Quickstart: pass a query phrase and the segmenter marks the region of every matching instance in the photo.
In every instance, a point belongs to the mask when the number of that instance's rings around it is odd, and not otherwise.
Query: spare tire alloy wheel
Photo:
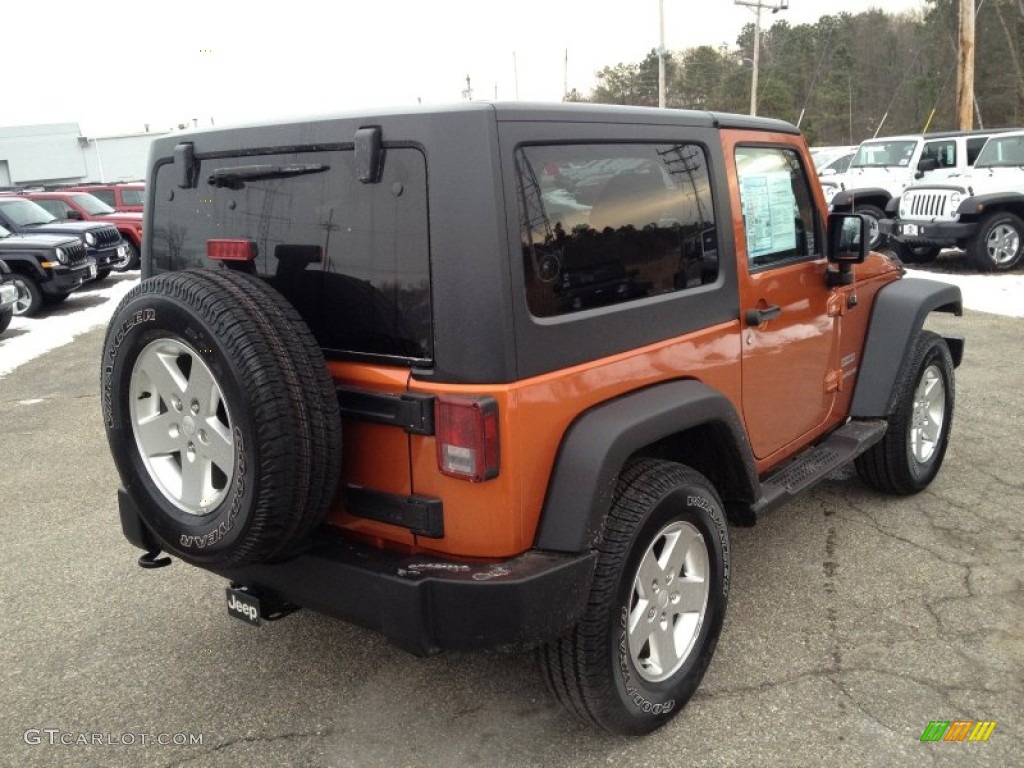
[[[141,459],[151,479],[166,499],[186,513],[201,516],[207,514],[224,501],[234,474],[235,450],[230,416],[217,378],[195,350],[177,339],[165,338],[150,342],[137,357],[130,376],[129,395],[131,421]]]
[[[889,419],[889,426],[882,440],[856,459],[856,467],[861,478],[869,485],[885,492],[903,495],[917,493],[929,485],[939,471],[948,445],[954,408],[955,383],[952,359],[946,341],[931,331],[922,331],[915,340],[898,384],[896,409]]]
[[[729,582],[729,542],[722,502],[706,478],[686,466],[666,461],[642,459],[632,462],[622,471],[606,526],[586,612],[572,632],[540,650],[541,668],[550,689],[565,707],[582,719],[615,733],[643,734],[668,722],[695,692],[709,664],[724,622]]]
[[[225,270],[208,269],[165,273],[138,284],[115,310],[104,344],[101,378],[104,418],[111,450],[124,485],[145,524],[168,552],[200,565],[230,565],[282,559],[299,551],[310,531],[323,520],[336,489],[340,456],[340,423],[336,395],[319,346],[289,303],[258,278]]]

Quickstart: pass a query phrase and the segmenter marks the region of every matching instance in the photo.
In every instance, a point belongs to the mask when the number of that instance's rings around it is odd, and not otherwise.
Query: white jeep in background
[[[944,246],[964,249],[971,263],[982,271],[1005,271],[1020,265],[1024,259],[1024,130],[995,135],[988,140],[970,171],[947,179],[942,183],[917,184],[907,188],[899,199],[889,205],[892,218],[881,221],[880,228],[883,235],[888,235],[893,248],[903,261],[914,262],[931,261]]]
[[[830,210],[859,213],[867,217],[871,235],[870,247],[875,250],[881,246],[883,237],[878,228],[878,222],[885,217],[885,210],[892,199],[900,196],[906,188],[916,183],[941,183],[952,176],[964,173],[974,162],[988,138],[998,131],[982,131],[934,133],[898,136],[868,140],[861,143],[847,173],[822,180],[823,191]]]

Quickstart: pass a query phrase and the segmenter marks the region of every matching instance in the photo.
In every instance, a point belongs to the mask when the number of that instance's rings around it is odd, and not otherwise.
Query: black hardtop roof
[[[236,133],[250,134],[278,130],[290,134],[297,130],[312,141],[322,140],[320,131],[341,122],[367,125],[395,120],[449,119],[459,114],[478,119],[492,118],[499,122],[533,121],[662,125],[676,125],[690,127],[730,128],[776,132],[799,135],[800,131],[790,123],[777,119],[704,111],[580,103],[498,102],[475,101],[445,105],[396,107],[294,117],[278,120],[178,132],[155,138],[152,146],[158,156],[168,156],[172,147],[183,142],[197,141],[197,151],[203,151],[198,144],[223,145],[223,138]]]

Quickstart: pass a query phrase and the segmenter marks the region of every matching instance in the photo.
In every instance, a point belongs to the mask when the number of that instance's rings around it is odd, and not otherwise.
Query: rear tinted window
[[[547,317],[695,288],[715,281],[718,273],[717,236],[706,154],[698,144],[526,146],[517,150],[527,303],[533,316]]]
[[[354,353],[428,361],[432,356],[425,157],[416,148],[387,148],[382,182],[370,184],[359,183],[352,150],[341,150],[202,159],[198,189],[178,189],[173,165],[161,166],[157,174],[151,252],[154,271],[211,265],[206,256],[208,239],[249,239],[257,245],[256,270],[292,302],[327,352]],[[212,186],[208,180],[216,170],[250,166],[327,166],[327,170],[280,178],[246,179],[237,188]]]

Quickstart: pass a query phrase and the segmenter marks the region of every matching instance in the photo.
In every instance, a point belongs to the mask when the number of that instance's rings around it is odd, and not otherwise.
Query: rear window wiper
[[[291,165],[262,165],[240,166],[232,168],[220,168],[213,171],[208,178],[208,183],[215,187],[226,187],[232,189],[242,189],[247,181],[286,178],[303,175],[323,172],[329,170],[330,166],[323,164],[293,164]]]

